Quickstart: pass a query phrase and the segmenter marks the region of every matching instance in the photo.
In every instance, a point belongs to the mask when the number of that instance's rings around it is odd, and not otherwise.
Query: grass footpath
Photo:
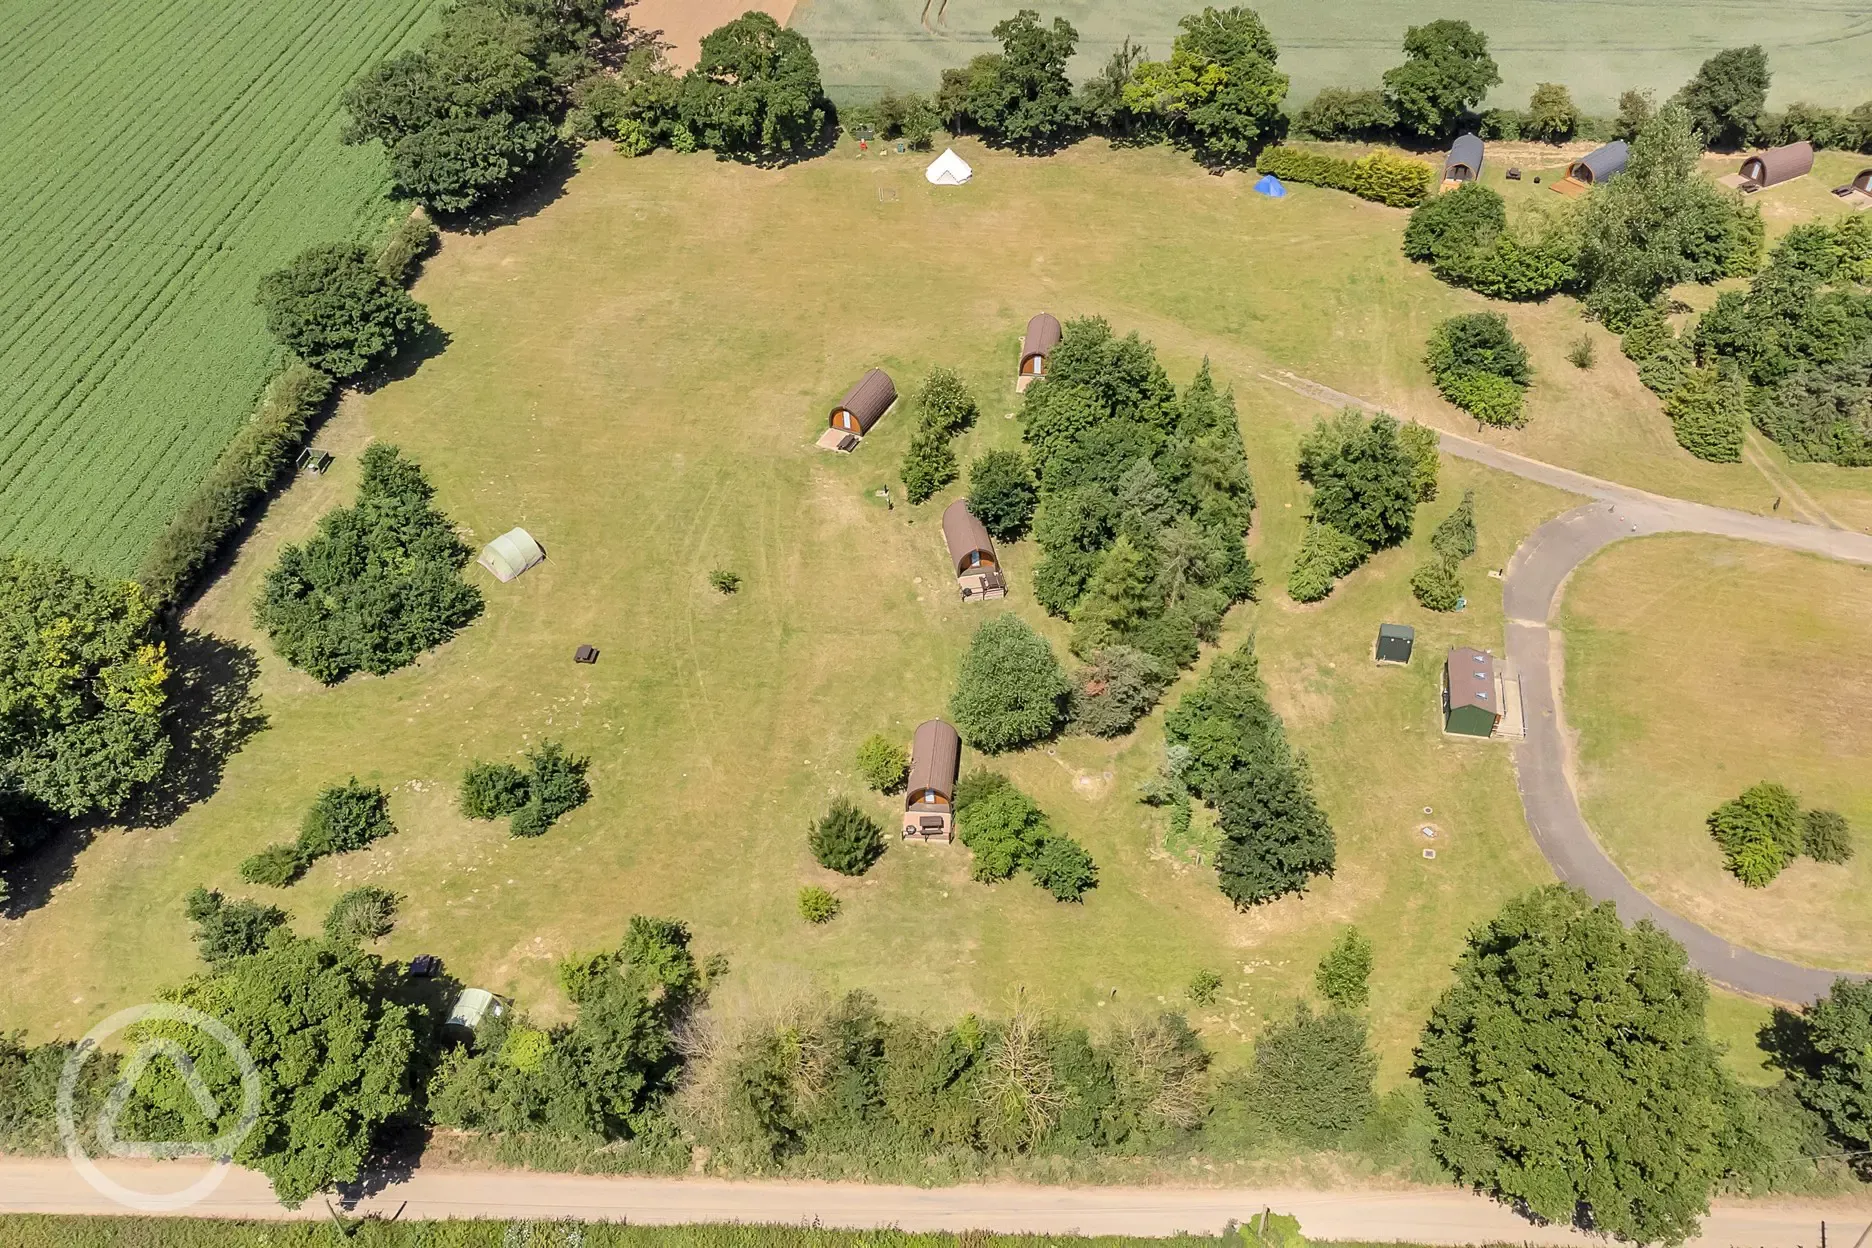
[[[1706,537],[1666,536],[1621,543],[1577,570],[1564,598],[1567,714],[1579,736],[1583,810],[1595,833],[1621,868],[1655,900],[1742,945],[1812,964],[1860,971],[1872,966],[1872,913],[1863,902],[1872,879],[1872,671],[1863,658],[1872,648],[1872,575],[1863,568],[1787,551]],[[1799,858],[1764,889],[1745,888],[1727,872],[1704,820],[1715,807],[1761,779],[1786,784],[1808,805],[1837,809],[1852,823],[1858,853],[1842,867]]]
[[[320,436],[339,463],[281,495],[188,623],[256,654],[267,728],[229,762],[216,795],[165,827],[101,833],[48,903],[0,927],[10,978],[0,1026],[69,1037],[197,969],[181,899],[197,883],[282,904],[310,934],[339,893],[368,882],[405,896],[386,955],[440,954],[461,980],[513,995],[544,1019],[564,1012],[553,966],[567,954],[615,945],[633,912],[679,915],[734,968],[717,998],[727,1011],[810,990],[870,989],[889,1007],[940,1017],[1007,1009],[1017,994],[1088,1024],[1129,1011],[1180,1008],[1196,971],[1223,975],[1218,1002],[1191,1015],[1225,1063],[1311,984],[1314,963],[1348,922],[1377,939],[1371,1015],[1384,1085],[1403,1079],[1417,1033],[1470,927],[1551,874],[1527,834],[1505,746],[1444,740],[1435,711],[1441,654],[1453,644],[1501,645],[1500,593],[1488,576],[1535,526],[1578,500],[1462,461],[1444,462],[1442,499],[1420,510],[1416,548],[1467,487],[1476,490],[1481,550],[1465,567],[1469,610],[1439,617],[1416,607],[1407,582],[1421,549],[1383,552],[1315,607],[1294,607],[1279,590],[1301,535],[1306,495],[1292,473],[1297,439],[1324,408],[1263,378],[1281,367],[1459,428],[1421,373],[1422,340],[1436,320],[1478,302],[1401,259],[1402,213],[1309,187],[1272,203],[1167,151],[1112,151],[1092,142],[1045,161],[961,146],[978,178],[960,191],[922,182],[923,157],[835,155],[780,171],[665,153],[632,161],[594,147],[564,195],[513,226],[447,239],[416,289],[452,342],[407,379],[349,400]],[[1220,383],[1235,386],[1259,501],[1250,548],[1268,583],[1263,602],[1231,613],[1223,645],[1255,634],[1265,677],[1339,834],[1339,871],[1300,897],[1236,914],[1205,867],[1163,852],[1164,817],[1133,798],[1162,756],[1162,710],[1116,743],[1076,738],[995,761],[1099,862],[1101,883],[1082,905],[1060,905],[1029,885],[972,883],[963,847],[895,845],[862,881],[830,876],[810,860],[804,830],[835,796],[862,797],[852,752],[873,731],[901,736],[945,707],[959,653],[987,614],[1014,609],[1064,649],[1066,629],[1033,602],[1031,542],[1003,551],[1014,593],[1002,604],[961,604],[946,569],[937,519],[955,487],[920,508],[886,509],[874,491],[894,478],[913,423],[900,408],[849,458],[812,450],[830,405],[867,366],[884,365],[907,391],[936,363],[961,369],[983,404],[960,458],[1018,442],[1011,374],[1020,327],[1038,310],[1102,315],[1153,340],[1179,385],[1209,356]],[[489,594],[484,619],[406,671],[327,689],[282,666],[250,624],[250,604],[278,549],[353,495],[357,453],[372,439],[395,440],[424,465],[444,510],[478,543],[521,523],[546,545],[547,563]],[[1616,357],[1580,393],[1536,384],[1533,426],[1558,450],[1616,458],[1619,478],[1723,502],[1749,494],[1742,479],[1677,451],[1652,398]],[[593,801],[535,841],[459,815],[454,787],[471,759],[511,759],[547,736],[592,757]],[[351,775],[389,789],[397,836],[322,863],[283,893],[241,884],[239,860],[292,830],[316,792]],[[1555,371],[1580,322],[1561,303],[1521,311],[1538,367]],[[1419,657],[1408,669],[1374,667],[1370,651],[1382,620],[1416,625]],[[821,929],[802,924],[794,900],[804,884],[832,887],[844,911]],[[733,597],[708,586],[716,567],[743,576]],[[580,643],[601,649],[595,667],[571,662]]]

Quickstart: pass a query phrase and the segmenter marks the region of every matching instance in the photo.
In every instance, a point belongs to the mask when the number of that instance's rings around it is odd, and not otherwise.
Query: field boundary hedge
[[[1265,149],[1256,160],[1256,171],[1288,181],[1310,184],[1346,191],[1365,199],[1395,207],[1414,207],[1428,198],[1435,173],[1429,164],[1379,151],[1354,160],[1278,145]]]

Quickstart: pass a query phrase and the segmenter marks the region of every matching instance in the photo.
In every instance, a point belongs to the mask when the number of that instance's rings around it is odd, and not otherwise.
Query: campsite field
[[[1872,965],[1872,918],[1862,901],[1872,883],[1872,779],[1863,762],[1872,755],[1872,676],[1860,658],[1872,644],[1872,577],[1865,569],[1795,553],[1710,538],[1671,536],[1624,543],[1600,554],[1576,573],[1565,598],[1568,715],[1579,735],[1583,809],[1596,834],[1625,872],[1653,898],[1741,944],[1815,964],[1862,971]],[[1703,820],[1717,805],[1762,779],[1786,784],[1809,806],[1836,808],[1853,823],[1859,852],[1843,867],[1799,859],[1765,889],[1746,889],[1728,874]]]
[[[1405,4],[1375,0],[1322,4],[1299,0],[1265,0],[1255,5],[1275,38],[1297,102],[1303,103],[1322,86],[1374,86],[1383,70],[1398,62],[1405,26],[1445,17],[1466,18],[1488,34],[1504,80],[1489,102],[1520,108],[1538,81],[1567,83],[1582,107],[1609,114],[1619,92],[1637,85],[1669,95],[1709,56],[1722,48],[1757,43],[1767,49],[1776,78],[1772,101],[1779,107],[1797,99],[1852,107],[1872,95],[1863,67],[1872,46],[1872,17],[1854,0],[1743,0],[1715,5],[1685,0],[1576,0],[1561,7],[1541,0],[1409,0]],[[997,47],[990,28],[1023,6],[1068,18],[1082,34],[1074,76],[1090,76],[1127,36],[1159,57],[1167,55],[1180,17],[1203,6],[1194,0],[1063,0],[1039,5],[993,0],[799,0],[790,23],[812,38],[830,89],[861,96],[883,89],[933,90],[941,69]]]
[[[392,218],[381,154],[339,144],[339,92],[361,68],[413,36],[432,0],[340,0],[320,5],[134,0],[12,0],[1,9],[8,34],[0,59],[7,100],[0,141],[10,188],[0,213],[0,548],[59,557],[100,573],[128,574],[250,409],[277,358],[252,299],[257,278],[312,242],[376,233]]]
[[[324,861],[278,899],[308,933],[342,889],[373,881],[407,897],[388,954],[441,953],[453,975],[512,995],[547,1018],[563,1009],[552,966],[563,955],[615,943],[632,912],[680,915],[735,968],[719,998],[731,1010],[800,992],[866,987],[890,1006],[943,1015],[1006,1008],[1018,991],[1082,1020],[1178,1004],[1195,970],[1224,973],[1222,1000],[1194,1017],[1225,1055],[1309,987],[1314,961],[1346,922],[1379,938],[1372,1019],[1393,1082],[1468,928],[1550,873],[1527,836],[1505,747],[1444,740],[1436,719],[1438,658],[1450,644],[1500,644],[1500,599],[1486,579],[1534,526],[1577,500],[1455,460],[1412,548],[1381,554],[1317,608],[1294,608],[1280,592],[1305,513],[1292,462],[1300,432],[1325,409],[1273,380],[1282,368],[1449,423],[1416,362],[1434,320],[1481,301],[1443,287],[1398,254],[1404,214],[1310,187],[1270,202],[1167,151],[1114,151],[1093,142],[1040,162],[962,145],[979,176],[961,191],[927,187],[920,158],[839,153],[781,171],[662,153],[631,162],[595,147],[563,196],[500,230],[448,237],[417,289],[452,342],[406,379],[348,402],[322,436],[339,465],[282,495],[187,623],[255,656],[267,728],[229,762],[216,795],[166,826],[99,833],[49,900],[0,928],[11,977],[0,1026],[69,1036],[195,969],[181,898],[197,882],[244,894],[239,859],[290,832],[316,791],[351,774],[388,786],[400,833],[366,852]],[[1304,897],[1237,915],[1204,870],[1161,851],[1162,818],[1133,798],[1161,755],[1161,713],[1116,744],[1075,738],[999,761],[1100,864],[1101,882],[1083,906],[1058,905],[1021,879],[988,888],[968,880],[965,849],[895,846],[863,881],[830,878],[810,862],[804,828],[835,794],[860,795],[850,764],[858,740],[942,713],[968,632],[988,613],[1012,608],[1064,641],[1031,600],[1032,546],[1004,551],[1016,591],[1006,604],[964,606],[946,577],[933,504],[886,511],[873,492],[892,478],[910,430],[900,411],[848,459],[810,449],[831,402],[867,364],[887,366],[907,388],[937,362],[962,369],[984,406],[962,456],[1017,440],[1010,371],[1020,326],[1038,309],[1099,316],[1153,339],[1179,385],[1208,357],[1237,395],[1260,503],[1250,548],[1270,583],[1263,602],[1229,617],[1224,645],[1256,635],[1265,673],[1340,835],[1340,871]],[[446,511],[479,542],[521,523],[545,542],[548,562],[489,595],[488,613],[453,643],[394,676],[323,688],[279,664],[249,623],[250,602],[278,549],[352,494],[356,454],[371,438],[396,441],[424,462]],[[1574,390],[1536,387],[1530,439],[1650,487],[1768,508],[1761,476],[1697,463],[1672,446],[1654,401],[1611,349]],[[459,817],[452,794],[462,767],[552,736],[593,755],[594,801],[535,842]],[[1433,617],[1411,601],[1407,581],[1431,526],[1468,487],[1477,490],[1481,539],[1466,613]],[[1559,302],[1513,313],[1548,376],[1581,323]],[[1374,630],[1388,618],[1419,628],[1419,660],[1406,670],[1371,665]],[[793,909],[803,883],[831,884],[847,907],[826,929],[807,929]],[[707,587],[716,566],[744,576],[733,598]],[[1724,1024],[1745,1044],[1753,1007],[1738,1007]],[[581,642],[603,651],[595,668],[571,664]]]

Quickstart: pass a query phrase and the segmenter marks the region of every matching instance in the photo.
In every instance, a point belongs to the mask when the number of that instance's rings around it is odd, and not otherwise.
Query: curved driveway
[[[1574,568],[1600,549],[1623,538],[1677,532],[1703,533],[1763,543],[1872,566],[1872,535],[1771,518],[1659,496],[1541,463],[1445,432],[1440,443],[1445,452],[1596,500],[1542,524],[1514,554],[1503,573],[1508,656],[1520,674],[1529,735],[1514,747],[1514,766],[1527,820],[1538,845],[1560,879],[1602,901],[1611,900],[1626,922],[1647,918],[1684,944],[1692,964],[1719,983],[1750,995],[1804,1003],[1824,994],[1840,972],[1816,969],[1747,950],[1656,904],[1634,887],[1604,853],[1582,817],[1567,769],[1567,736],[1556,671],[1561,637],[1550,625],[1563,584]]]

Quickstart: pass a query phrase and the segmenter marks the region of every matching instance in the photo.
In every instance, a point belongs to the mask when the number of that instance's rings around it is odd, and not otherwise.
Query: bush
[[[799,912],[804,920],[815,925],[827,923],[840,912],[841,904],[838,898],[827,889],[815,886],[806,886],[799,891],[797,904]]]
[[[1456,611],[1463,600],[1463,589],[1456,564],[1440,556],[1434,555],[1413,571],[1410,583],[1414,597],[1426,609],[1439,612]]]
[[[316,535],[302,545],[287,545],[268,574],[254,616],[282,658],[326,684],[336,683],[357,670],[383,675],[411,663],[421,652],[446,641],[481,612],[481,592],[459,578],[473,552],[457,537],[446,516],[431,506],[433,491],[416,465],[390,444],[376,442],[361,455],[362,474],[356,506],[333,511],[321,518]]]
[[[276,843],[242,861],[239,868],[240,876],[247,882],[275,887],[286,887],[295,881],[307,865],[296,846],[290,843]]]
[[[248,507],[274,484],[287,469],[317,413],[333,390],[331,377],[301,360],[291,360],[266,389],[257,410],[232,438],[207,473],[165,527],[139,567],[135,578],[156,602],[174,603],[185,595],[199,573],[212,562],[225,539],[240,526]]]
[[[964,382],[954,370],[940,366],[932,369],[922,385],[917,398],[921,427],[948,437],[961,433],[974,423],[979,413],[978,405]]]
[[[1193,974],[1185,994],[1193,1004],[1206,1006],[1214,1003],[1223,984],[1223,976],[1213,969],[1203,969]]]
[[[1525,348],[1515,339],[1505,317],[1498,313],[1474,313],[1447,318],[1431,333],[1425,361],[1434,377],[1470,371],[1500,376],[1520,386],[1528,385],[1532,376]]]
[[[380,787],[363,785],[354,776],[345,785],[329,787],[319,795],[303,821],[297,844],[298,854],[307,862],[329,855],[363,849],[376,840],[394,833],[396,829],[389,816],[387,795]]]
[[[251,955],[264,949],[270,932],[287,924],[288,916],[283,910],[243,899],[227,903],[219,892],[197,887],[187,897],[185,905],[187,917],[196,925],[195,937],[201,957],[211,966],[220,966],[236,958]]]
[[[460,789],[460,803],[463,813],[471,819],[490,820],[508,816],[525,806],[530,799],[530,788],[526,774],[512,764],[475,762],[463,773]]]
[[[328,939],[336,944],[355,945],[381,938],[392,930],[398,899],[395,894],[382,888],[367,886],[348,891],[339,897],[328,913],[324,923],[324,930]]]
[[[963,659],[949,707],[960,737],[972,747],[991,753],[1017,748],[1053,735],[1063,723],[1070,687],[1048,643],[1015,615],[1004,613],[984,622],[977,629]]]
[[[1348,927],[1323,957],[1316,968],[1315,985],[1323,997],[1333,1005],[1347,1010],[1363,1008],[1369,1001],[1369,977],[1372,969],[1373,945],[1356,927]]]
[[[1395,207],[1412,207],[1424,201],[1435,185],[1435,171],[1423,162],[1403,158],[1379,151],[1353,161],[1283,146],[1273,146],[1262,151],[1256,160],[1256,171],[1287,181],[1312,184],[1353,193],[1359,197]]]
[[[839,799],[809,830],[809,846],[816,860],[826,868],[850,876],[860,876],[884,853],[883,829],[877,821],[845,799]]]
[[[1058,901],[1080,901],[1085,892],[1097,885],[1097,867],[1086,850],[1070,837],[1055,833],[1043,838],[1038,850],[1024,864],[1036,884],[1050,893]]]
[[[558,742],[548,740],[526,755],[529,766],[529,788],[531,801],[539,804],[549,823],[584,804],[590,798],[590,787],[584,776],[591,762],[588,758],[568,754]]]
[[[1477,545],[1477,539],[1474,515],[1474,495],[1472,490],[1466,490],[1460,503],[1432,532],[1431,547],[1440,557],[1453,562],[1459,562],[1473,555]]]
[[[1378,138],[1390,132],[1397,124],[1396,112],[1379,89],[1324,88],[1296,116],[1293,125],[1297,133],[1324,140],[1361,140]]]
[[[971,511],[996,541],[1014,541],[1023,536],[1032,520],[1038,496],[1037,483],[1024,455],[1014,450],[992,450],[976,459],[969,467],[967,500]]]
[[[1802,849],[1808,857],[1823,863],[1842,864],[1850,860],[1854,852],[1850,828],[1844,816],[1834,810],[1812,809],[1804,812],[1802,830]]]
[[[1621,335],[1620,343],[1623,354],[1636,363],[1641,363],[1657,351],[1676,340],[1676,334],[1661,308],[1651,304],[1635,317]]]
[[[733,571],[717,568],[708,573],[709,584],[712,588],[725,595],[734,595],[742,585],[742,578]]]
[[[530,802],[513,813],[509,821],[510,836],[519,839],[531,839],[542,835],[549,829],[551,822],[540,803]]]
[[[1329,595],[1336,580],[1358,567],[1368,554],[1365,545],[1329,525],[1315,521],[1309,525],[1287,583],[1288,594],[1294,601],[1305,603],[1318,601]]]
[[[1712,811],[1707,821],[1710,832],[1725,854],[1727,868],[1747,887],[1765,887],[1804,847],[1804,826],[1797,798],[1784,786],[1762,781]]]
[[[440,233],[425,215],[413,213],[397,224],[376,254],[375,267],[378,273],[387,280],[402,285],[409,281],[414,265],[432,253]]]
[[[1718,367],[1690,368],[1664,405],[1678,443],[1696,457],[1710,462],[1739,462],[1743,448],[1748,414],[1742,380]]]
[[[901,467],[901,473],[908,501],[914,505],[923,503],[958,476],[957,460],[948,434],[926,427],[918,429],[912,436]]]
[[[1643,359],[1638,366],[1639,381],[1655,394],[1667,398],[1678,390],[1695,369],[1695,359],[1691,346],[1680,339],[1672,338]]]
[[[1427,199],[1412,211],[1403,238],[1403,251],[1406,257],[1416,261],[1443,264],[1451,262],[1475,249],[1482,240],[1497,237],[1507,229],[1506,203],[1499,193],[1480,182],[1468,182],[1452,190]]]
[[[1583,370],[1590,370],[1596,364],[1596,349],[1593,339],[1588,335],[1581,335],[1568,346],[1567,361],[1577,368]]]
[[[1236,1094],[1243,1097],[1254,1114],[1290,1140],[1312,1147],[1329,1147],[1366,1121],[1377,1107],[1374,1085],[1378,1059],[1368,1045],[1366,1024],[1355,1015],[1336,1009],[1317,1016],[1302,1002],[1290,1020],[1273,1020],[1256,1041],[1251,1072]]]
[[[1071,699],[1069,730],[1101,737],[1115,737],[1129,732],[1155,705],[1176,674],[1172,664],[1131,646],[1116,645],[1098,649],[1088,656],[1090,662],[1075,675]]]
[[[397,282],[380,273],[369,252],[358,244],[329,244],[306,249],[289,266],[262,277],[255,300],[264,311],[267,328],[279,343],[314,367],[341,381],[386,362],[429,327],[428,313]]]
[[[1465,371],[1446,375],[1437,379],[1439,389],[1451,403],[1473,416],[1481,423],[1499,427],[1519,426],[1524,420],[1524,390],[1506,378],[1483,372]]]
[[[861,743],[856,754],[857,770],[871,788],[882,793],[892,793],[901,788],[906,781],[909,764],[908,754],[899,744],[881,734],[874,734]]]
[[[1029,797],[1004,777],[996,775],[992,783],[984,781],[965,807],[958,799],[957,823],[960,839],[972,852],[971,878],[987,883],[1008,878],[1036,853],[1052,832],[1044,814]]]

